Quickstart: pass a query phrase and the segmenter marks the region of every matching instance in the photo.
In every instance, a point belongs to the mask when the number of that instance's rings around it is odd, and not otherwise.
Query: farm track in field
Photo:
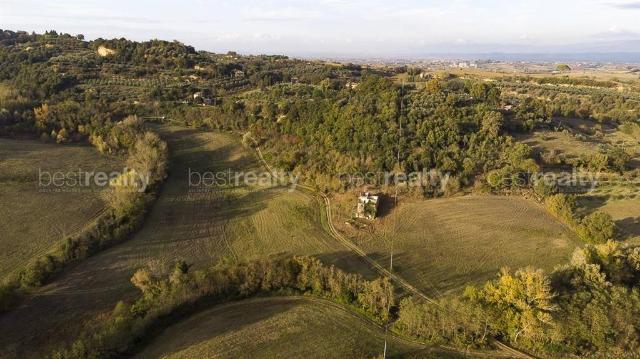
[[[364,251],[341,234],[335,227],[331,210],[331,201],[327,195],[317,191],[313,188],[305,185],[296,184],[296,190],[307,191],[312,194],[319,196],[323,200],[326,213],[327,223],[328,228],[332,236],[344,246],[356,254],[381,275],[388,278],[407,292],[439,307],[439,303],[433,298],[420,290],[401,277],[389,271],[372,258]],[[496,340],[497,345],[502,349],[519,358],[535,358],[531,355],[516,349],[503,342]],[[275,176],[276,172],[272,168],[265,159],[260,148],[256,147],[256,152],[260,160],[267,170]],[[526,207],[522,206],[517,208],[518,212],[526,212]]]
[[[287,255],[314,255],[345,270],[372,276],[372,272],[354,256],[335,243],[324,231],[318,221],[319,211],[311,198],[298,192],[288,192],[278,188],[219,187],[196,191],[189,188],[186,174],[189,169],[201,171],[246,170],[258,165],[254,157],[246,152],[235,139],[227,135],[162,125],[159,130],[169,143],[171,155],[170,175],[148,216],[142,229],[130,239],[68,268],[52,283],[38,290],[18,308],[0,316],[0,346],[9,357],[38,358],[47,354],[61,343],[71,341],[86,323],[109,312],[118,301],[137,296],[137,290],[130,282],[131,275],[139,268],[149,264],[154,270],[166,271],[176,260],[183,259],[197,268],[203,268],[224,258],[233,260],[249,260]]]

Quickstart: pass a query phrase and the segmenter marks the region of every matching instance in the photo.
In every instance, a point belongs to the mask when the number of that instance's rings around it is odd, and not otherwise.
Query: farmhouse
[[[358,197],[358,201],[355,216],[357,218],[362,218],[372,220],[376,218],[378,209],[379,201],[379,196],[372,195],[368,192],[364,192]]]
[[[205,97],[202,92],[197,92],[193,94],[193,103],[195,104],[210,105],[214,104],[215,100],[211,98]]]

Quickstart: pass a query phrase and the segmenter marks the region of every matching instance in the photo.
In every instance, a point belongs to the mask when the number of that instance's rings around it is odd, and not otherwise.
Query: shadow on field
[[[175,318],[179,327],[184,327],[185,331],[189,335],[181,335],[178,346],[171,349],[175,352],[179,351],[209,340],[219,337],[223,338],[226,334],[241,330],[242,328],[268,319],[281,313],[284,313],[301,304],[294,301],[285,301],[277,300],[273,302],[266,301],[261,303],[251,304],[244,301],[235,302],[214,306],[209,309],[204,309],[199,311],[193,315],[190,315],[185,318]],[[199,323],[196,327],[202,330],[188,330],[194,327],[193,322]],[[152,345],[153,340],[149,341]]]
[[[370,280],[375,279],[380,276],[372,269],[369,266],[361,257],[350,251],[345,250],[336,252],[312,255],[327,265],[333,265],[337,268],[349,273],[360,273],[364,278]]]
[[[380,202],[377,215],[378,218],[383,218],[387,216],[392,213],[392,212],[395,207],[395,199],[394,197],[390,195],[385,193],[381,193],[380,195],[379,193],[380,198]]]
[[[621,220],[616,221],[616,226],[620,231],[620,236],[622,240],[630,239],[635,237],[640,236],[640,217],[628,217]]]
[[[610,197],[609,195],[600,195],[596,196],[589,196],[588,198],[578,199],[579,206],[577,206],[576,213],[578,216],[583,217],[597,210],[602,207],[606,204]]]
[[[177,171],[191,169],[197,171],[217,172],[229,169],[236,171],[248,170],[254,168],[256,164],[255,160],[249,156],[241,154],[238,158],[232,159],[238,152],[238,146],[228,144],[212,150],[202,150],[201,148],[205,148],[208,141],[197,139],[189,139],[189,148],[198,148],[200,149],[196,151],[191,151],[187,148],[183,149],[184,152],[172,154],[173,168]],[[180,178],[187,180],[186,176]]]

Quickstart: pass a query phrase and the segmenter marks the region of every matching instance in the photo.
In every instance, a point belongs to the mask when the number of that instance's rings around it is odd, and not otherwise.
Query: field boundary
[[[78,236],[87,231],[90,227],[94,226],[107,211],[108,209],[106,205],[105,205],[88,219],[87,222],[78,226],[69,234],[64,235],[56,240],[54,242],[50,247],[42,249],[33,254],[29,259],[24,262],[31,263],[46,255],[54,252],[57,246],[58,246],[66,239]],[[8,280],[17,275],[28,267],[28,264],[22,267],[17,267],[5,274],[1,280]]]

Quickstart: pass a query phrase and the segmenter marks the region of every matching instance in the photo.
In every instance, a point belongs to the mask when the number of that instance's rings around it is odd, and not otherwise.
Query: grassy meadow
[[[321,358],[371,358],[382,353],[384,342],[384,329],[366,319],[330,302],[297,298],[263,298],[220,305],[201,312],[171,326],[150,342],[137,358],[243,358],[300,358],[304,357]],[[390,337],[388,351],[392,355],[406,354],[422,348],[417,345]]]
[[[459,291],[469,284],[479,284],[494,277],[502,267],[518,268],[531,265],[548,270],[566,261],[579,243],[572,232],[554,219],[539,205],[531,201],[518,197],[488,196],[470,196],[428,200],[402,200],[397,208],[372,222],[361,222],[366,226],[358,229],[345,223],[353,212],[356,197],[354,193],[337,196],[335,203],[335,221],[341,231],[355,243],[385,266],[389,264],[392,245],[394,254],[393,261],[394,271],[427,294],[437,296]]]
[[[205,188],[189,188],[188,171],[250,170],[260,168],[253,154],[242,147],[237,139],[228,135],[178,127],[162,126],[157,129],[168,143],[171,157],[169,176],[141,231],[125,242],[86,260],[62,274],[59,279],[42,289],[22,306],[0,318],[0,326],[13,328],[12,332],[0,337],[0,346],[18,356],[37,357],[53,348],[53,344],[69,340],[83,324],[112,309],[118,300],[138,294],[129,279],[137,269],[146,265],[160,272],[171,267],[176,260],[183,259],[196,267],[207,266],[220,260],[231,261],[253,259],[271,256],[300,254],[314,255],[328,263],[334,263],[346,270],[371,274],[366,265],[327,235],[322,226],[319,207],[314,198],[279,188],[220,186]],[[32,354],[29,350],[37,347],[40,352]]]
[[[1,138],[0,143],[0,218],[0,279],[19,270],[31,259],[47,252],[54,244],[65,236],[76,233],[86,226],[102,212],[105,205],[100,195],[100,188],[95,186],[83,187],[65,187],[59,192],[53,185],[45,186],[49,180],[48,175],[43,175],[41,187],[38,173],[46,173],[78,171],[122,171],[124,164],[119,157],[101,155],[94,148],[87,146],[53,144],[30,140],[18,140]]]

